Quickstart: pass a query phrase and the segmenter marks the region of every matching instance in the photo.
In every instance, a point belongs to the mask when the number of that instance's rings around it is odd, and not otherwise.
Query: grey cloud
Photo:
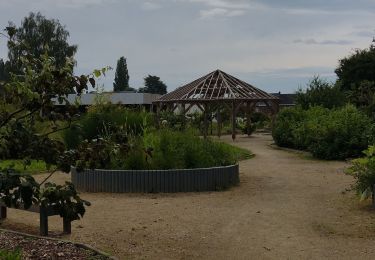
[[[200,13],[201,18],[206,19],[208,19],[216,17],[230,17],[241,16],[245,14],[247,12],[244,10],[230,10],[222,8],[212,8],[214,9],[205,10],[201,10]]]
[[[356,31],[351,33],[351,35],[367,38],[371,38],[375,36],[375,30],[364,30],[360,31]]]
[[[161,8],[161,5],[157,3],[153,2],[145,2],[143,3],[142,3],[141,7],[145,10],[156,10]]]
[[[348,45],[353,44],[353,41],[347,40],[328,40],[318,41],[312,38],[307,38],[309,39],[297,39],[292,42],[294,43],[298,43],[310,45]]]

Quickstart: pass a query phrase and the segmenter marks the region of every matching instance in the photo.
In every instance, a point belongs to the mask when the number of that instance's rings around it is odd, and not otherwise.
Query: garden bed
[[[187,192],[212,191],[225,189],[230,187],[239,183],[239,165],[231,165],[229,166],[215,167],[209,168],[187,169],[157,170],[104,170],[98,169],[92,170],[88,169],[78,172],[76,168],[72,167],[71,172],[72,182],[79,191],[88,192],[110,192],[119,193],[136,192],[141,193],[164,192]]]
[[[29,235],[11,231],[0,230],[0,259],[90,259],[95,260],[114,259],[96,250],[82,244],[76,244],[71,242],[54,239],[48,239]]]

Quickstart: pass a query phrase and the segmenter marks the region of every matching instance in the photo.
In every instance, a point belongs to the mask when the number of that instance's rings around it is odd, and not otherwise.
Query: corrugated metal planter
[[[163,192],[183,192],[210,191],[221,190],[239,183],[239,165],[233,165],[229,166],[208,168],[190,169],[158,170],[105,170],[97,169],[93,170],[87,169],[79,172],[72,166],[71,173],[72,182],[79,191],[88,192],[105,192],[120,193],[135,192],[140,193]]]

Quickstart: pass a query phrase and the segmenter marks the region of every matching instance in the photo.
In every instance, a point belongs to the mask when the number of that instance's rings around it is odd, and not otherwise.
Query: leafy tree
[[[23,66],[22,58],[28,56],[38,59],[47,52],[49,57],[53,57],[57,68],[63,68],[66,64],[65,62],[66,58],[73,58],[77,50],[77,45],[70,45],[68,42],[69,33],[63,25],[61,25],[59,21],[54,19],[48,19],[40,13],[31,13],[22,21],[20,28],[16,28],[11,22],[7,29],[8,33],[12,39],[8,41],[8,56],[11,68],[11,72],[18,73],[22,70],[22,64]],[[70,67],[73,68],[74,64],[73,62]],[[21,44],[14,44],[15,41]]]
[[[74,62],[72,58],[66,60],[58,67],[54,58],[50,57],[47,52],[37,58],[31,55],[32,50],[26,49],[27,55],[23,55],[20,59],[20,64],[24,70],[21,75],[14,72],[5,84],[3,93],[0,97],[0,152],[7,156],[6,152],[12,150],[12,156],[23,159],[26,168],[30,163],[30,158],[44,161],[49,168],[56,165],[51,174],[58,170],[68,172],[71,164],[66,158],[64,143],[51,137],[53,133],[69,128],[77,112],[77,108],[69,103],[66,95],[73,92],[80,94],[83,90],[88,88],[88,84],[95,85],[95,80],[93,75],[74,76],[72,69]],[[61,216],[66,217],[70,220],[80,219],[85,211],[85,201],[81,200],[70,182],[62,186],[46,182],[49,177],[39,183],[30,175],[21,174],[10,166],[0,170],[0,200],[8,206],[18,207],[22,204],[27,208],[33,204],[41,206],[54,206]],[[16,30],[8,28],[9,45],[17,49],[24,47],[23,41],[11,33]],[[50,124],[49,130],[43,131],[37,131],[36,125],[39,121]],[[67,103],[67,109],[62,111],[55,109],[54,101]],[[94,74],[101,73],[97,69]]]
[[[123,91],[127,91],[134,90],[134,89],[129,87],[129,76],[127,67],[127,63],[125,57],[120,57],[120,58],[117,62],[116,72],[115,73],[115,77],[113,85],[113,88],[114,92]]]
[[[303,109],[307,109],[313,106],[322,106],[326,108],[330,108],[339,107],[345,105],[346,101],[346,97],[344,92],[337,86],[329,83],[318,76],[315,76],[309,83],[306,91],[299,89],[296,94],[296,104],[301,106]]]
[[[160,77],[148,75],[144,80],[145,87],[139,89],[139,92],[144,93],[160,94],[162,95],[167,93],[167,88],[166,84],[162,81],[161,82]]]
[[[341,90],[345,91],[350,101],[367,112],[371,114],[374,106],[375,88],[375,46],[373,43],[370,47],[362,50],[357,50],[351,55],[340,60],[339,65],[335,71],[338,77],[337,84]]]
[[[6,81],[5,80],[6,76],[4,75],[6,74],[5,69],[5,64],[3,60],[4,59],[0,59],[0,82]]]

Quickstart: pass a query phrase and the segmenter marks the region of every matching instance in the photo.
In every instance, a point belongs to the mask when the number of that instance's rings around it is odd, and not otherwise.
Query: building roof
[[[203,101],[226,100],[249,100],[253,101],[272,100],[278,100],[278,97],[272,95],[251,85],[228,74],[220,70],[216,70],[190,83],[176,89],[176,90],[162,96],[155,102],[188,102],[197,101],[195,102]]]
[[[113,104],[134,105],[150,105],[162,95],[156,94],[145,93],[123,92],[107,92],[99,94],[104,96],[104,98],[108,99],[109,102]],[[84,94],[81,94],[79,98],[76,94],[69,94],[67,100],[72,103],[79,99],[80,105],[85,106],[93,105],[98,94],[96,93],[88,93]],[[60,104],[56,101],[56,105],[64,105],[64,103]]]
[[[286,106],[291,106],[295,105],[295,102],[296,94],[283,94],[279,92],[280,93],[272,93],[272,94],[280,99],[280,103],[278,104]]]

